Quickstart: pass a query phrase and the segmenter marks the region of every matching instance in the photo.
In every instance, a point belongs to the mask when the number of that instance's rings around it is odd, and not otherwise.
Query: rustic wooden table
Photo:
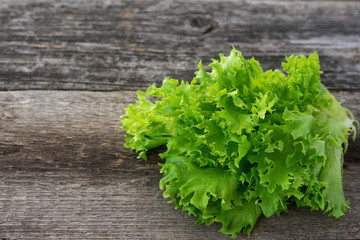
[[[136,154],[123,147],[124,137],[119,128],[119,117],[127,105],[134,102],[137,89],[143,90],[153,82],[160,83],[165,76],[191,81],[200,58],[206,65],[221,52],[228,53],[233,45],[247,57],[254,56],[261,62],[264,69],[278,68],[285,55],[296,54],[307,54],[318,50],[323,71],[322,80],[335,96],[360,119],[360,1],[293,1],[289,0],[265,1],[191,1],[187,0],[169,1],[140,1],[90,0],[84,1],[58,0],[0,0],[0,238],[8,239],[228,239],[218,232],[218,223],[209,227],[193,225],[195,218],[177,210],[163,198],[158,186],[161,176],[157,162],[159,158],[153,151],[148,162],[136,159]],[[270,218],[260,217],[250,238],[302,239],[317,238],[360,239],[360,143],[359,139],[351,143],[344,163],[344,191],[352,206],[345,217],[336,219],[320,212],[310,213],[309,209],[296,209],[293,205],[288,212]]]

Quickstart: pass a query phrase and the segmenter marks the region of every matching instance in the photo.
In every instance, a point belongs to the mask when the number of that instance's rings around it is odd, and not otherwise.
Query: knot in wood
[[[209,33],[215,29],[215,24],[212,19],[211,19],[207,17],[194,16],[187,21],[187,28],[189,33],[192,33],[192,35],[198,35],[205,34]]]

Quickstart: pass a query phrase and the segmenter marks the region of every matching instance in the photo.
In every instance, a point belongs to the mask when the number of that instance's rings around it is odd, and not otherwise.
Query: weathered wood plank
[[[167,203],[158,187],[161,176],[157,163],[156,151],[149,157],[150,161],[137,160],[135,154],[122,146],[124,142],[123,133],[119,129],[119,116],[127,105],[135,100],[136,92],[108,92],[44,91],[0,92],[0,238],[11,239],[85,239],[89,238],[124,239],[225,239],[223,235],[216,232],[220,226],[216,224],[210,227],[193,225],[194,218],[173,209],[173,205]],[[308,209],[296,209],[292,206],[288,212],[268,219],[261,217],[250,238],[301,239],[332,239],[337,238],[356,239],[360,238],[360,157],[360,144],[358,140],[350,143],[350,148],[345,158],[344,177],[344,191],[351,204],[351,208],[346,216],[339,219],[328,217],[320,212],[310,213]],[[333,92],[339,100],[345,100],[344,105],[352,111],[357,119],[360,119],[360,92]]]
[[[324,71],[323,80],[326,86],[332,89],[360,89],[358,77],[360,72],[360,1],[343,1],[339,2],[323,1],[310,2],[306,1],[191,1],[184,0],[170,1],[153,0],[149,1],[72,1],[68,0],[58,1],[18,1],[0,0],[0,90],[58,89],[67,90],[98,90],[103,91],[143,89],[153,82],[161,82],[165,76],[191,81],[198,61],[202,58],[206,64],[213,58],[217,58],[219,52],[228,53],[233,45],[243,52],[246,57],[254,56],[262,63],[265,69],[278,68],[285,55],[296,54],[308,54],[315,50],[319,52],[322,66]]]

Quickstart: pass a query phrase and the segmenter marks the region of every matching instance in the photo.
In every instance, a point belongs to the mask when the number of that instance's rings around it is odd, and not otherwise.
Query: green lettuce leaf
[[[190,83],[166,78],[160,87],[152,84],[145,93],[138,91],[138,101],[128,107],[122,121],[122,129],[126,131],[126,147],[139,152],[139,157],[146,158],[146,151],[166,144],[166,151],[159,156],[166,159],[165,163],[160,164],[163,177],[160,182],[160,188],[175,206],[197,217],[196,224],[219,222],[223,225],[219,232],[235,236],[241,231],[249,235],[261,213],[267,217],[287,211],[287,206],[294,203],[299,207],[308,207],[312,210],[322,210],[337,218],[344,215],[350,204],[345,198],[342,186],[342,167],[349,136],[355,133],[354,119],[350,112],[339,103],[320,81],[321,74],[318,53],[314,53],[309,56],[289,56],[282,65],[283,70],[264,71],[255,59],[245,59],[239,51],[233,49],[228,57],[220,54],[220,60],[215,60],[209,65],[212,71],[206,72],[200,61],[199,69]]]

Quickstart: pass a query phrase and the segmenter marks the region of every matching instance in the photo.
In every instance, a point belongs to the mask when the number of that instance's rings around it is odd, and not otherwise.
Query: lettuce
[[[249,235],[261,213],[267,217],[287,211],[287,206],[294,203],[299,207],[308,207],[312,210],[323,210],[336,217],[343,216],[350,205],[344,196],[342,185],[342,173],[343,157],[350,134],[356,135],[355,121],[349,110],[343,107],[320,81],[320,68],[318,56],[316,52],[307,57],[303,56],[289,56],[282,65],[284,71],[276,70],[263,71],[259,64],[254,58],[246,60],[239,51],[233,49],[228,57],[220,54],[220,61],[215,60],[210,64],[211,72],[206,72],[200,61],[195,77],[190,83],[166,78],[159,89],[155,84],[149,87],[145,93],[139,91],[136,104],[130,104],[122,121],[122,129],[127,130],[125,147],[138,151],[140,157],[146,159],[146,151],[166,144],[167,150],[159,155],[167,160],[160,164],[163,177],[160,182],[160,189],[165,190],[163,196],[175,204],[176,208],[180,208],[197,217],[196,224],[220,222],[223,227],[218,231],[236,237],[240,230]]]

